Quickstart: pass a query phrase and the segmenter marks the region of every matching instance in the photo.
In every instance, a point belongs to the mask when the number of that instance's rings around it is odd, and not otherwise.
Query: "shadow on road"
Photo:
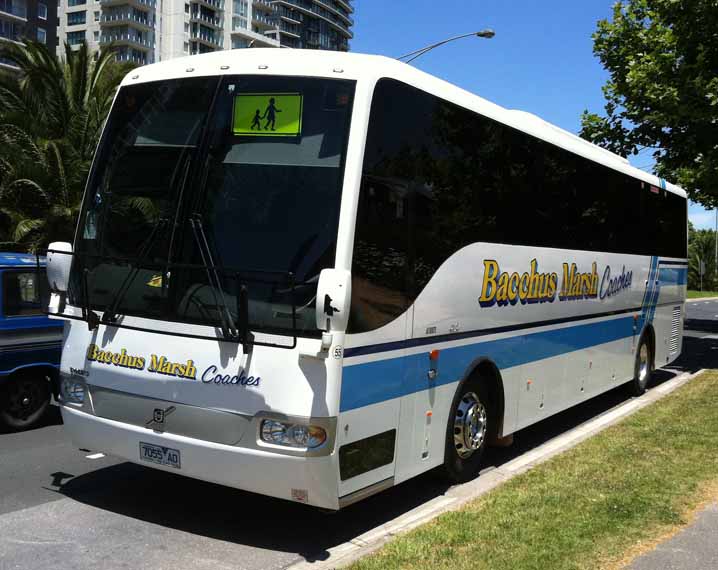
[[[60,492],[73,499],[91,506],[163,526],[211,538],[254,547],[294,553],[310,561],[327,559],[329,548],[347,541],[396,517],[433,498],[444,494],[448,487],[440,482],[435,472],[425,474],[332,515],[302,505],[256,495],[128,463],[122,463],[73,478],[61,486]],[[486,458],[486,468],[499,466],[561,434],[611,409],[630,398],[625,385],[516,433],[513,447],[505,449],[490,449]],[[653,387],[684,371],[693,371],[706,367],[718,367],[718,340],[685,337],[683,356],[667,370],[656,371]]]

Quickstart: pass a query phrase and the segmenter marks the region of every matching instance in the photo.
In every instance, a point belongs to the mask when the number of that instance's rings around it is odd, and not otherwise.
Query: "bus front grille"
[[[89,389],[94,412],[99,417],[154,430],[227,445],[236,445],[251,422],[251,417],[216,409],[206,408],[152,398],[96,386],[90,384]],[[153,421],[155,410],[163,410],[163,420],[161,426]]]

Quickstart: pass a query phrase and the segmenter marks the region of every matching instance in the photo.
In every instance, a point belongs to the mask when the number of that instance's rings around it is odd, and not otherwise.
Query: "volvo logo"
[[[164,431],[164,425],[166,417],[176,410],[175,406],[171,406],[165,409],[157,408],[154,409],[152,418],[146,423],[146,427],[151,428],[155,430],[160,432]]]

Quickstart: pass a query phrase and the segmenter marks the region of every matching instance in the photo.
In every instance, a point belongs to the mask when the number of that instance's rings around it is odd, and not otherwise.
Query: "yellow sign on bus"
[[[297,136],[301,134],[302,122],[302,108],[303,98],[301,94],[295,93],[264,93],[262,94],[240,94],[236,96],[234,101],[233,134],[244,136]]]

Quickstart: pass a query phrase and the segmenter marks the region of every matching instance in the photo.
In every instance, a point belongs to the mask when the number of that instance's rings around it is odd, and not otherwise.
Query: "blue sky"
[[[486,28],[493,28],[497,35],[492,39],[468,38],[441,47],[415,60],[414,65],[505,107],[529,111],[571,132],[579,132],[581,112],[585,109],[600,113],[603,108],[602,86],[608,76],[592,53],[592,35],[599,19],[611,17],[613,0],[553,0],[546,2],[535,0],[354,0],[355,12],[354,39],[351,43],[351,51],[397,56],[449,37]],[[690,206],[689,217],[697,227],[713,227],[716,215],[698,206]],[[650,152],[629,158],[635,166],[649,170],[652,163]]]

